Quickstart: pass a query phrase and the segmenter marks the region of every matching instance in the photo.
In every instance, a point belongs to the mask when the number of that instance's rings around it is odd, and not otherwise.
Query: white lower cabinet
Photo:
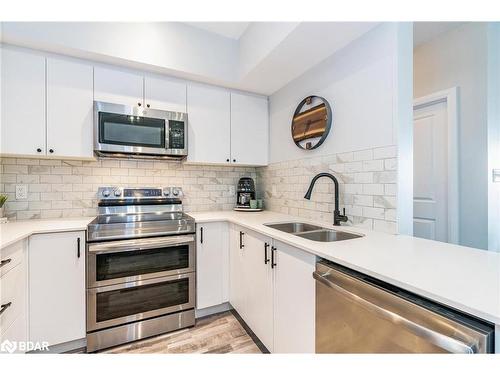
[[[278,241],[274,241],[275,252],[274,256],[276,265],[274,269],[274,353],[315,353],[315,282],[312,275],[315,269],[316,256]]]
[[[36,342],[47,342],[50,346],[85,338],[86,332],[85,318],[86,314],[85,307],[85,231],[42,234],[30,236],[28,253],[29,259],[29,340]]]
[[[219,305],[228,301],[228,265],[228,224],[224,222],[207,223],[197,224],[197,249],[196,253],[197,301],[196,309],[201,309]]]
[[[314,353],[315,327],[315,284],[312,276],[316,261],[315,256],[236,225],[232,225],[230,231],[230,303],[271,353]]]

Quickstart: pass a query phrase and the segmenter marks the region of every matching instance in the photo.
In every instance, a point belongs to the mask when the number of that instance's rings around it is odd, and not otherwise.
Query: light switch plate
[[[500,183],[500,169],[493,169],[492,174],[492,181],[495,183]]]
[[[27,185],[16,185],[15,188],[15,194],[16,200],[20,200],[27,199],[27,195],[28,191]]]

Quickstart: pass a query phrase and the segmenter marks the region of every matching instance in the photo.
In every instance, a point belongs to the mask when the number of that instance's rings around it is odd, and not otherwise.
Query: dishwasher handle
[[[435,331],[408,319],[400,315],[375,304],[345,289],[326,278],[320,273],[316,271],[313,274],[314,279],[326,286],[334,290],[353,302],[363,306],[367,310],[383,318],[403,327],[417,336],[424,338],[433,344],[451,353],[470,354],[477,352],[477,345],[472,338],[466,343]]]

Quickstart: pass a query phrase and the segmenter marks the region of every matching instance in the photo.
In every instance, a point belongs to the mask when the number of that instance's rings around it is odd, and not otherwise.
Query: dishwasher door
[[[438,313],[422,306],[417,297],[414,302],[409,298],[402,298],[395,289],[389,290],[356,277],[355,273],[344,272],[341,267],[337,268],[329,262],[319,262],[313,275],[316,280],[316,353],[488,353],[493,351],[493,329],[489,326],[449,311],[439,308],[444,314]],[[427,301],[427,307],[433,304]]]

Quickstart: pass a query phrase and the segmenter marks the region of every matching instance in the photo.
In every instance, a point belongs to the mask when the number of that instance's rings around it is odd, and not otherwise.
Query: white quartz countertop
[[[433,300],[471,314],[496,324],[500,324],[500,253],[492,252],[400,235],[393,235],[345,226],[341,230],[363,234],[364,237],[351,240],[325,243],[305,239],[267,227],[265,223],[290,222],[306,222],[332,228],[331,223],[309,220],[269,211],[254,212],[216,211],[214,212],[189,212],[197,223],[225,221],[242,226],[290,245],[384,281]],[[31,220],[0,224],[0,249],[37,233],[43,233],[85,230],[93,217],[85,217],[73,219]]]
[[[0,224],[0,249],[4,248],[33,234],[72,231],[82,231],[87,229],[87,226],[95,217],[81,217],[79,218],[51,219],[14,221],[15,222],[4,223]]]
[[[402,235],[393,235],[351,227],[342,227],[341,230],[365,234],[362,238],[336,242],[317,242],[309,240],[267,227],[263,224],[289,221],[304,222],[326,226],[332,228],[332,224],[308,220],[268,211],[256,213],[246,212],[223,211],[221,212],[196,212],[188,213],[199,223],[217,221],[228,221],[255,231],[342,265],[441,303],[484,319],[493,323],[500,324],[500,253],[481,250]]]

